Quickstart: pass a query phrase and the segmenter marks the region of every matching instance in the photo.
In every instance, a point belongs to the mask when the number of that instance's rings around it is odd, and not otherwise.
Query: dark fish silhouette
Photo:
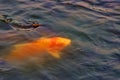
[[[38,23],[26,24],[19,24],[15,23],[10,25],[13,29],[20,30],[31,30],[41,26],[45,26],[43,25]]]
[[[4,30],[8,30],[12,29],[17,30],[31,30],[41,26],[45,26],[44,25],[39,23],[35,21],[25,21],[25,23],[16,23],[15,20],[14,22],[12,18],[7,18],[6,16],[2,16],[4,17],[0,19],[0,29]]]

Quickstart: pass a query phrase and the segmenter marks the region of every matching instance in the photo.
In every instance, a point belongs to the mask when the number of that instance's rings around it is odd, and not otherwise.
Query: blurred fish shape
[[[3,30],[32,30],[36,28],[41,26],[45,26],[45,24],[40,24],[39,22],[35,21],[25,21],[24,19],[24,23],[22,23],[18,21],[14,20],[11,18],[10,19],[8,15],[2,15],[2,19],[0,16],[0,29]]]
[[[33,22],[35,23],[21,24],[23,23],[11,23],[10,26],[15,30],[32,30],[38,27],[43,26],[45,25],[38,23]]]
[[[40,38],[34,41],[26,43],[18,44],[14,45],[14,47],[12,51],[5,57],[5,60],[8,62],[17,62],[26,60],[33,57],[34,58],[39,56],[40,55],[41,55],[46,52],[50,54],[51,55],[56,58],[60,58],[60,54],[61,50],[62,50],[66,47],[71,44],[71,40],[67,38],[59,37],[53,37],[49,38],[45,37],[41,37],[43,38]]]

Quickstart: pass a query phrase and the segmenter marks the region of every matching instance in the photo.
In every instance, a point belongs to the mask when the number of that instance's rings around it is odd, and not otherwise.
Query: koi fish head
[[[47,51],[54,57],[56,58],[60,58],[60,51],[64,49],[66,47],[71,44],[71,40],[67,38],[58,37],[54,37],[49,39],[49,43]]]

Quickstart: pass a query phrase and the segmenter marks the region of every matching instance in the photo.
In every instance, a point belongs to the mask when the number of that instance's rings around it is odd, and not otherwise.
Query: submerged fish
[[[34,41],[27,43],[20,44],[14,45],[14,49],[9,53],[11,54],[8,54],[5,58],[6,61],[11,62],[17,62],[21,61],[19,62],[23,61],[24,63],[24,61],[29,59],[30,58],[34,58],[38,57],[44,53],[46,52],[50,54],[51,55],[56,58],[60,58],[60,54],[61,50],[62,50],[66,47],[71,44],[71,40],[67,38],[60,37],[56,37],[48,38],[42,37],[44,38],[40,38]]]
[[[32,30],[38,27],[43,26],[45,25],[39,23],[36,21],[25,21],[25,23],[21,23],[17,21],[12,19],[11,17],[10,19],[8,15],[2,15],[1,17],[3,18],[0,18],[0,26],[4,29],[2,30],[7,30],[11,29],[12,31],[12,29],[17,30]],[[2,27],[3,26],[5,27]]]
[[[26,24],[22,24],[18,23],[20,24],[16,23],[12,23],[11,26],[14,30],[32,30],[38,27],[43,26],[45,25],[37,23]]]

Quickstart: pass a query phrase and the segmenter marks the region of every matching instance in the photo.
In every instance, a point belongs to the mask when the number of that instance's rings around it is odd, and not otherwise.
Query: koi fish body
[[[11,54],[8,54],[5,58],[5,60],[9,62],[14,62],[12,63],[17,62],[21,62],[29,59],[30,58],[39,58],[39,56],[43,54],[45,52],[49,53],[51,55],[56,58],[60,58],[60,54],[61,50],[62,50],[66,47],[71,44],[71,40],[67,38],[58,37],[54,37],[52,38],[40,38],[34,41],[27,43],[20,44],[14,45],[14,49],[9,53]]]

